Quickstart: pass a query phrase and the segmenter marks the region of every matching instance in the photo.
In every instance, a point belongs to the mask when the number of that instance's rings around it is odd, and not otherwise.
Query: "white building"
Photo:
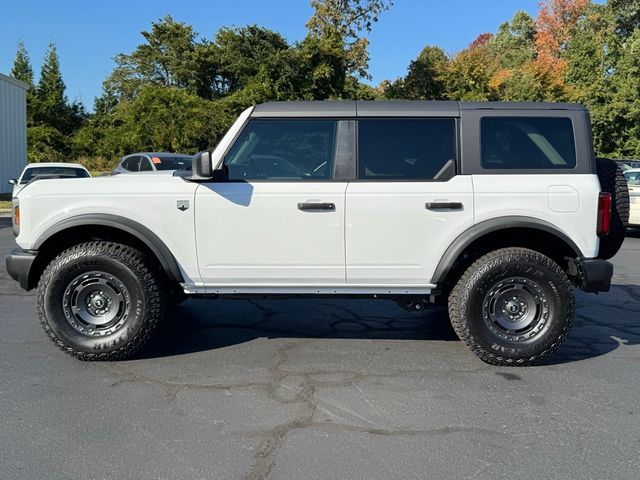
[[[0,74],[0,193],[10,192],[12,188],[7,182],[13,178],[17,178],[27,162],[27,136],[26,99],[27,85],[13,78]]]

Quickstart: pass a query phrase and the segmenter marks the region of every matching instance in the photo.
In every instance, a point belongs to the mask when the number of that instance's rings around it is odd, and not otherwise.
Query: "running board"
[[[316,285],[312,286],[264,285],[244,285],[199,287],[185,284],[181,284],[185,294],[192,295],[244,295],[248,294],[267,295],[340,295],[364,295],[369,296],[386,295],[407,295],[420,296],[429,295],[437,285],[431,284],[418,286],[414,285],[408,286],[404,285],[396,286],[362,285],[322,286]]]

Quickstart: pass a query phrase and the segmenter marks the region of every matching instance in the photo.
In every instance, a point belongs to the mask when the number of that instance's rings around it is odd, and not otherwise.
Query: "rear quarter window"
[[[484,169],[506,169],[521,170],[572,169],[576,167],[576,152],[573,125],[570,118],[547,117],[486,117],[481,119],[481,164]]]

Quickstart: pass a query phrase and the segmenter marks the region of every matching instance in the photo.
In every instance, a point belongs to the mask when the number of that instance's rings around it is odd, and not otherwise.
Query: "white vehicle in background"
[[[624,175],[628,185],[629,191],[629,201],[630,205],[629,218],[629,226],[633,227],[640,228],[640,168],[625,170]]]
[[[33,163],[26,166],[22,172],[18,179],[13,179],[9,180],[9,184],[13,185],[13,189],[12,196],[14,197],[28,184],[33,181],[43,179],[81,178],[87,178],[92,176],[85,167],[77,163],[55,162],[43,162],[41,163]]]

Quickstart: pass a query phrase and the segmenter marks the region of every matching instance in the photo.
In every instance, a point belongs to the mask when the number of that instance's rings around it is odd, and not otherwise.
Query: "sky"
[[[113,57],[119,53],[129,53],[142,42],[141,31],[150,29],[151,22],[170,14],[174,19],[192,25],[202,38],[212,39],[219,27],[255,24],[280,32],[290,43],[303,39],[306,32],[305,24],[312,13],[309,0],[185,0],[179,1],[157,0],[150,1],[122,0],[93,1],[63,0],[58,1],[4,0],[0,3],[0,73],[9,74],[15,55],[18,40],[22,38],[29,53],[37,80],[46,48],[50,40],[56,43],[69,99],[82,101],[89,110],[93,109],[94,97],[100,95],[103,81],[114,67]],[[386,79],[393,80],[405,74],[408,65],[426,45],[438,45],[451,55],[463,49],[481,33],[495,32],[501,23],[511,18],[516,11],[525,10],[535,18],[539,0],[395,0],[391,9],[383,13],[369,36],[371,84],[376,85]]]

